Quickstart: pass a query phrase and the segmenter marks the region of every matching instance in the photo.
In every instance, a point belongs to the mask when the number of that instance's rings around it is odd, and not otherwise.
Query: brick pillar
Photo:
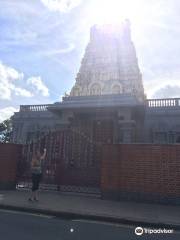
[[[0,189],[8,190],[9,189],[15,189],[16,184],[17,168],[17,164],[21,157],[21,153],[22,145],[15,144],[1,143],[0,144]]]

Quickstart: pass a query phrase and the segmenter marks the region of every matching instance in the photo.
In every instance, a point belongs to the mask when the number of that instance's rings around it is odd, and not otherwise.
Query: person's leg
[[[37,177],[36,181],[37,179],[36,184],[36,188],[35,193],[34,200],[38,201],[38,193],[39,185],[41,178],[41,174],[39,174],[38,173]]]
[[[33,200],[35,196],[36,184],[36,175],[34,174],[32,174],[32,185],[31,194],[29,200],[32,201],[33,201]]]
[[[29,200],[33,200],[35,196],[35,191],[33,190],[32,189],[31,194]]]
[[[34,200],[38,201],[38,190],[35,191]]]

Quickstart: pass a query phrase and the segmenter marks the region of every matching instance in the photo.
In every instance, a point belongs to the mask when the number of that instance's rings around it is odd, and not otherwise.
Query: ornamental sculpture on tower
[[[141,72],[140,72],[137,59],[134,45],[131,39],[131,35],[130,24],[129,20],[125,20],[121,25],[106,25],[100,26],[96,25],[91,28],[90,37],[90,41],[87,46],[85,52],[84,56],[81,63],[80,69],[77,75],[75,84],[71,91],[70,96],[82,96],[95,95],[118,94],[129,94],[135,96],[139,100],[143,102],[145,98]]]

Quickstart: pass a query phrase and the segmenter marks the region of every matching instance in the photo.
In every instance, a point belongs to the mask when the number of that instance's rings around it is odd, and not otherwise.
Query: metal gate
[[[38,138],[33,140],[27,144],[23,146],[22,158],[18,166],[18,175],[17,177],[18,181],[17,188],[31,188],[31,174],[30,165],[32,157],[34,151],[38,149],[42,152],[45,147],[47,150],[47,154],[45,159],[43,163],[43,177],[40,186],[41,189],[68,191],[78,192],[95,193],[97,194],[101,192],[99,191],[100,183],[100,158],[101,144],[97,143],[81,132],[70,129],[69,130],[55,131],[49,133]]]

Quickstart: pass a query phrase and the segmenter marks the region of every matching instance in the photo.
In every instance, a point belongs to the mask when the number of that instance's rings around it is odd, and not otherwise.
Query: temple
[[[13,117],[13,129],[12,142],[17,143],[28,143],[45,135],[51,132],[70,130],[89,142],[98,144],[99,143],[173,143],[180,142],[180,98],[156,99],[146,99],[143,86],[142,77],[138,64],[135,48],[131,38],[130,22],[126,20],[120,25],[115,25],[93,26],[90,31],[90,40],[86,48],[79,71],[76,76],[75,83],[71,90],[69,95],[64,97],[62,101],[47,105],[24,105],[20,106],[20,111],[15,113]],[[73,140],[77,142],[80,140]]]
[[[85,54],[82,60],[81,66],[76,78],[76,82],[74,86],[71,91],[71,96],[83,96],[96,95],[119,94],[129,94],[135,96],[140,101],[144,101],[144,93],[142,81],[142,77],[139,69],[136,55],[134,46],[131,40],[130,25],[128,21],[127,21],[120,26],[105,25],[100,27],[96,26],[92,27],[90,37],[90,41],[86,49]]]

